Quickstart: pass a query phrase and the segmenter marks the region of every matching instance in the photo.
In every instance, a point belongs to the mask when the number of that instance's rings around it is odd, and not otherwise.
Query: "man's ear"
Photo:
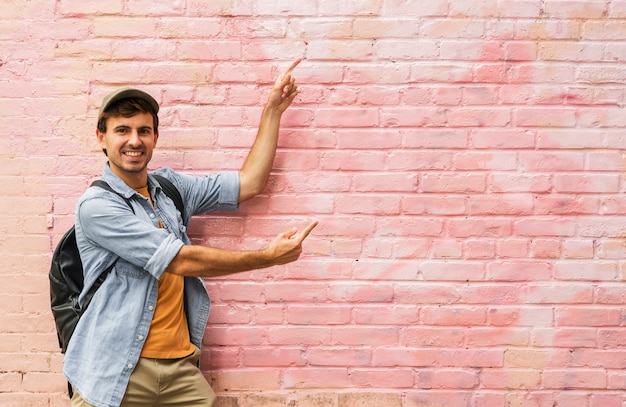
[[[102,149],[106,148],[106,145],[104,141],[104,133],[100,132],[97,128],[96,131],[96,136],[98,143]]]
[[[154,139],[154,143],[156,147],[157,143],[159,135],[158,131],[156,133],[155,131]]]

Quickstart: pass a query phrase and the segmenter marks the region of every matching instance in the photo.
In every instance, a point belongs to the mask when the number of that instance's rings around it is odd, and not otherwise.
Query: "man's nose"
[[[140,144],[141,142],[138,131],[134,129],[132,130],[131,130],[128,142],[128,144],[135,146]]]

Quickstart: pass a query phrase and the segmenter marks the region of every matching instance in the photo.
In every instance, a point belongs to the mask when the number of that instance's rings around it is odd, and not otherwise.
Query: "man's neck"
[[[135,189],[139,189],[147,186],[148,174],[147,170],[139,172],[129,172],[121,171],[116,167],[110,164],[111,171],[126,183],[130,188]]]

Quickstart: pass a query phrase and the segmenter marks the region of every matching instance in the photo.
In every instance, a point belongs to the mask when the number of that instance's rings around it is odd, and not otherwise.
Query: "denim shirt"
[[[85,287],[78,302],[82,304],[83,296],[103,271],[111,265],[115,264],[78,323],[70,341],[64,359],[64,375],[85,401],[97,407],[118,407],[121,402],[149,331],[157,300],[158,281],[182,246],[190,244],[185,225],[194,214],[216,211],[230,211],[238,209],[239,180],[237,172],[227,172],[200,177],[181,174],[167,168],[154,171],[170,180],[180,191],[185,207],[185,220],[178,212],[172,200],[167,197],[156,180],[149,175],[149,189],[154,205],[113,174],[107,162],[102,177],[115,191],[130,200],[135,213],[120,196],[98,187],[89,187],[77,202],[75,227],[77,242],[83,264]],[[210,300],[202,278],[185,277],[185,299],[187,303],[187,318],[191,342],[200,349],[209,313]],[[159,219],[164,228],[157,227]]]

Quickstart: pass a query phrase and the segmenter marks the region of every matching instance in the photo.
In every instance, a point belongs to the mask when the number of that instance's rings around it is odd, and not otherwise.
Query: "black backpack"
[[[84,312],[96,291],[105,280],[113,265],[102,272],[87,294],[82,309],[78,304],[78,298],[84,286],[83,275],[83,269],[76,241],[74,225],[64,235],[58,243],[53,255],[49,274],[50,284],[51,310],[55,320],[59,344],[62,353],[65,353],[68,344],[80,317]],[[176,187],[168,180],[161,176],[153,175],[159,182],[164,192],[175,204],[184,219],[184,208],[181,196]],[[96,180],[90,185],[102,188],[117,194],[107,183],[101,180]],[[131,204],[127,198],[121,196],[132,209]]]

